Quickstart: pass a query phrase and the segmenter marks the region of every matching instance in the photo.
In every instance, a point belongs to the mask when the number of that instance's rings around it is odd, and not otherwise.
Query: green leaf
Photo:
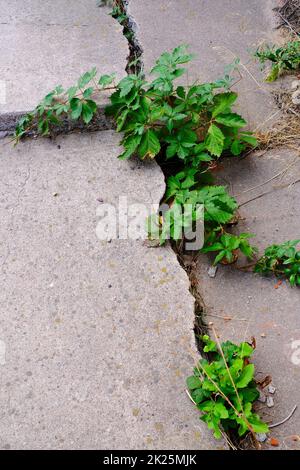
[[[86,72],[79,78],[78,83],[78,87],[82,89],[83,88],[95,77],[97,73],[97,69],[95,68],[94,68],[90,71]]]
[[[118,87],[120,90],[120,96],[121,98],[127,96],[133,88],[135,84],[134,80],[132,76],[127,76],[129,77],[126,77],[119,82]]]
[[[236,383],[236,387],[239,388],[243,388],[247,386],[252,379],[253,381],[254,373],[254,364],[248,364],[243,370],[237,382]]]
[[[215,125],[216,124],[211,124],[208,130],[208,136],[206,140],[206,146],[208,151],[213,155],[220,157],[222,153],[224,144],[224,135],[220,129],[220,128]]]
[[[243,150],[245,149],[245,145],[239,140],[234,140],[230,148],[231,153],[236,156],[240,155]]]
[[[240,358],[244,358],[247,357],[247,358],[251,356],[254,350],[253,349],[247,342],[244,342],[240,344],[239,348],[239,352],[238,354]]]
[[[122,160],[124,160],[130,158],[135,152],[137,148],[141,141],[142,136],[138,135],[129,135],[129,136],[125,138],[122,142],[125,149],[125,150],[118,158]]]
[[[268,433],[269,431],[269,429],[266,423],[263,422],[257,414],[252,414],[252,416],[248,417],[248,420],[252,427],[255,433]]]
[[[192,390],[191,395],[193,399],[197,405],[201,403],[206,397],[206,392],[199,388],[195,388],[197,389]],[[191,390],[190,386],[189,389]]]
[[[143,134],[141,142],[138,151],[139,154],[142,159],[146,158],[153,158],[159,153],[160,149],[160,143],[158,138],[156,134],[153,130],[149,129]]]
[[[247,123],[241,116],[235,113],[229,113],[227,114],[221,114],[216,117],[215,121],[221,124],[229,127],[238,128],[244,127]]]
[[[83,96],[85,99],[89,98],[93,93],[94,92],[94,88],[92,87],[87,88],[84,92],[83,95]]]
[[[212,117],[215,117],[223,113],[228,110],[236,100],[237,98],[237,94],[233,92],[230,92],[226,93],[221,93],[215,96],[214,103],[214,107],[212,113]]]
[[[78,87],[77,86],[73,86],[71,87],[67,90],[67,94],[70,101],[74,96],[75,96],[78,90]]]
[[[204,352],[208,352],[217,351],[217,345],[213,340],[212,341],[208,335],[204,335],[202,338],[202,341],[205,343]]]
[[[254,136],[249,134],[245,134],[241,133],[239,137],[242,141],[247,143],[252,146],[255,147],[258,145],[258,141],[257,140]]]
[[[82,115],[83,121],[87,124],[92,120],[93,116],[97,110],[97,106],[95,102],[91,100],[88,100],[82,104]]]
[[[98,83],[100,86],[105,87],[106,87],[111,84],[114,80],[116,75],[114,73],[110,75],[102,75],[99,80]]]
[[[78,98],[72,98],[70,102],[71,114],[71,118],[73,119],[77,119],[81,116],[82,110],[82,101]]]
[[[225,406],[222,402],[223,401],[218,401],[215,405],[214,410],[214,414],[217,414],[220,418],[225,419],[227,419],[229,416],[228,411]]]
[[[188,389],[190,390],[194,390],[200,388],[201,386],[201,382],[199,378],[200,377],[191,376],[189,377],[188,377],[186,381]]]

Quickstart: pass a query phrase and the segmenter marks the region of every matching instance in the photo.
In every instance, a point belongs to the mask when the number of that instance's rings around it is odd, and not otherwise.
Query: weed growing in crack
[[[273,82],[281,75],[285,72],[290,72],[299,69],[300,65],[300,39],[295,41],[290,41],[285,45],[280,47],[275,45],[260,48],[254,53],[254,57],[258,59],[262,64],[264,64],[269,61],[271,62],[271,70],[267,76],[265,80],[268,82]]]
[[[175,170],[167,180],[166,202],[170,208],[161,216],[157,215],[151,218],[151,233],[162,245],[168,239],[179,241],[182,237],[182,232],[178,228],[187,228],[186,232],[192,232],[197,221],[204,219],[204,251],[219,251],[216,260],[236,261],[238,249],[251,259],[255,250],[246,241],[251,235],[243,234],[238,237],[226,233],[226,226],[235,216],[237,204],[234,198],[229,195],[225,187],[213,185],[213,179],[210,170],[223,155],[239,156],[245,149],[257,146],[257,142],[251,133],[243,130],[247,122],[239,115],[232,111],[232,107],[238,95],[230,90],[231,80],[228,75],[221,79],[210,83],[196,83],[186,87],[174,84],[176,80],[184,74],[185,70],[182,65],[192,60],[192,55],[188,53],[187,46],[182,45],[169,52],[162,53],[150,73],[156,76],[152,81],[147,81],[139,74],[132,74],[124,78],[114,87],[114,75],[106,75],[96,78],[97,72],[95,68],[81,76],[76,85],[66,90],[58,87],[47,95],[36,108],[21,119],[15,130],[16,143],[28,132],[33,130],[42,135],[49,135],[52,127],[60,124],[61,118],[67,116],[74,120],[81,120],[87,125],[97,113],[96,97],[104,91],[116,90],[110,97],[111,105],[107,107],[106,112],[114,117],[117,125],[117,131],[123,133],[122,143],[124,150],[119,159],[126,159],[137,154],[141,160],[159,157],[168,165],[173,162]],[[189,213],[185,214],[185,206],[189,206]]]
[[[226,257],[228,262],[233,262],[237,257],[229,255],[229,250],[237,252],[239,248],[251,259],[254,251],[247,241],[247,236],[243,235],[239,238],[225,233],[225,225],[231,221],[237,208],[237,203],[227,192],[225,187],[212,185],[210,169],[216,165],[219,158],[225,155],[239,156],[245,149],[257,146],[257,142],[251,133],[245,131],[246,121],[238,114],[232,111],[232,107],[238,95],[230,90],[231,80],[229,76],[210,83],[196,83],[186,87],[176,84],[176,80],[184,74],[186,69],[181,66],[192,60],[192,55],[188,53],[187,46],[182,45],[169,52],[162,53],[150,73],[155,76],[153,80],[148,81],[139,75],[131,75],[121,80],[111,98],[111,104],[106,111],[116,119],[117,131],[123,132],[122,144],[125,150],[118,158],[125,159],[137,154],[141,160],[159,157],[167,165],[174,162],[174,167],[181,170],[167,178],[167,189],[165,198],[170,207],[162,216],[158,215],[151,218],[151,237],[155,236],[162,245],[169,238],[176,241],[181,239],[181,228],[187,225],[183,209],[187,204],[190,208],[191,231],[196,222],[204,216],[200,206],[204,209],[205,235],[205,245],[208,251],[218,251],[220,244],[229,244],[220,258]]]
[[[300,240],[291,240],[278,245],[272,245],[266,248],[264,255],[258,260],[254,268],[254,272],[264,275],[268,275],[272,274],[280,278],[286,278],[289,282],[291,286],[300,286],[300,251],[295,248],[299,244]]]
[[[212,360],[201,359],[194,369],[194,374],[186,379],[190,397],[202,414],[200,419],[206,423],[209,429],[213,430],[215,438],[222,438],[222,429],[227,432],[236,431],[240,437],[250,431],[255,437],[255,433],[268,433],[268,427],[252,409],[253,404],[260,395],[254,378],[255,366],[248,361],[254,350],[254,345],[245,342],[237,345],[229,341],[222,343],[212,341],[209,336],[205,335],[201,338],[205,345],[204,352],[209,354]]]
[[[49,135],[53,126],[57,126],[61,124],[63,118],[68,117],[74,120],[82,120],[85,124],[89,124],[97,112],[96,96],[104,92],[115,88],[113,84],[115,78],[115,74],[106,75],[96,78],[97,74],[96,67],[85,73],[78,80],[77,84],[66,90],[59,86],[45,96],[45,97],[36,107],[33,111],[21,118],[16,127],[14,135],[15,143],[18,143],[20,139],[31,131],[35,132],[43,136]]]

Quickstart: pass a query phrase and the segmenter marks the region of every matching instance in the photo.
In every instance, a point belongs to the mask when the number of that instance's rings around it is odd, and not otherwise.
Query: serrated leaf
[[[228,113],[226,114],[219,114],[215,119],[215,121],[225,126],[236,128],[240,128],[245,126],[247,123],[241,116],[235,113]]]
[[[133,88],[134,86],[134,82],[131,76],[127,76],[129,77],[126,77],[119,82],[118,87],[120,90],[120,96],[121,98],[127,96]]]
[[[219,157],[221,156],[223,150],[225,137],[220,128],[215,125],[216,124],[211,124],[208,130],[208,135],[206,141],[206,147],[209,152],[213,155]]]
[[[135,152],[137,148],[141,141],[141,136],[139,135],[131,135],[122,141],[125,150],[118,158],[122,160],[130,158]]]
[[[158,138],[156,134],[153,130],[149,129],[143,134],[141,142],[138,151],[139,154],[142,159],[146,158],[153,158],[159,153],[160,149],[160,143]]]
[[[115,74],[114,73],[110,75],[102,75],[99,80],[98,83],[100,86],[105,87],[109,85],[113,82],[115,78]]]
[[[91,100],[87,100],[86,102],[83,102],[82,107],[82,115],[83,121],[87,124],[92,120],[93,116],[97,109],[97,106],[95,102]]]
[[[70,102],[71,116],[72,119],[77,119],[81,116],[82,110],[82,101],[78,98],[72,98]]]
[[[96,76],[97,72],[96,68],[93,68],[93,69],[87,72],[86,72],[79,78],[78,83],[78,87],[82,89],[83,88]]]
[[[224,113],[224,111],[228,110],[236,100],[237,98],[237,94],[233,92],[229,92],[225,93],[221,93],[215,96],[214,101],[214,105],[212,113],[212,117],[216,117],[220,114]]]

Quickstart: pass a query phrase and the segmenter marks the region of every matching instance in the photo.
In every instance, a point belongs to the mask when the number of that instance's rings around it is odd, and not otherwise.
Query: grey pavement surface
[[[130,0],[128,11],[137,24],[137,38],[144,50],[143,59],[145,66],[145,71],[149,71],[160,54],[167,50],[171,50],[180,44],[190,44],[190,50],[195,56],[192,62],[187,66],[189,75],[183,77],[183,83],[193,83],[196,79],[201,82],[214,80],[223,76],[225,67],[232,63],[236,57],[240,58],[242,64],[240,68],[241,80],[238,74],[234,73],[237,82],[234,87],[241,95],[238,102],[238,107],[251,128],[258,126],[266,126],[265,121],[272,116],[276,109],[272,98],[269,92],[270,85],[266,86],[263,82],[264,73],[260,69],[259,64],[255,63],[251,57],[251,53],[263,42],[274,42],[278,36],[273,29],[275,18],[271,8],[275,6],[275,0],[261,1],[257,0],[161,0]]]
[[[205,449],[219,446],[207,431],[185,392],[185,380],[192,370],[195,352],[193,327],[194,315],[194,300],[189,291],[189,281],[171,249],[149,249],[143,241],[125,240],[100,241],[95,234],[99,219],[95,211],[104,203],[117,204],[119,195],[128,195],[128,204],[158,202],[163,195],[165,186],[161,171],[155,163],[146,165],[134,161],[118,162],[118,137],[112,130],[88,135],[61,136],[55,143],[48,140],[28,141],[13,149],[6,139],[1,144],[0,186],[1,190],[1,312],[0,337],[2,348],[0,371],[1,375],[0,404],[1,409],[0,432],[0,447],[18,449],[141,449]]]
[[[267,422],[276,423],[287,417],[294,405],[299,405],[294,415],[287,423],[273,429],[270,436],[278,438],[282,449],[300,448],[299,441],[293,441],[290,436],[299,434],[300,422],[300,393],[299,389],[300,371],[300,322],[299,289],[291,287],[284,282],[278,286],[276,278],[263,278],[250,272],[244,272],[229,266],[219,266],[216,277],[211,279],[206,273],[214,258],[201,255],[197,262],[197,270],[198,288],[204,304],[206,324],[212,321],[221,341],[231,340],[236,341],[250,340],[253,335],[257,342],[257,349],[254,355],[258,379],[271,374],[276,391],[274,398],[275,406],[269,409],[265,402],[258,405],[261,414]],[[224,185],[230,181],[231,192],[236,196],[240,205],[261,194],[270,192],[264,196],[242,206],[239,211],[241,219],[235,230],[236,233],[248,231],[257,235],[252,240],[262,254],[265,247],[271,244],[299,238],[300,228],[300,187],[299,183],[293,184],[300,177],[300,157],[296,152],[284,150],[272,150],[261,156],[253,154],[240,161],[234,158],[225,160],[217,180]],[[281,173],[281,175],[266,184],[262,183]],[[247,260],[240,260],[239,265],[248,265]]]
[[[0,341],[1,403],[0,448],[131,449],[221,449],[224,444],[215,442],[185,394],[185,379],[192,369],[195,355],[193,326],[194,308],[187,277],[172,252],[166,248],[150,249],[142,241],[124,240],[101,241],[96,237],[97,209],[104,203],[117,203],[119,195],[127,195],[131,202],[159,202],[165,187],[159,166],[117,161],[118,137],[111,130],[87,135],[60,136],[56,141],[28,141],[14,149],[7,140],[0,140],[0,234],[1,304]],[[0,115],[31,109],[45,93],[58,84],[69,86],[83,72],[95,65],[101,73],[116,72],[119,78],[124,75],[128,48],[120,27],[107,13],[107,9],[96,8],[94,0],[66,1],[0,1],[0,80],[6,84],[6,104],[0,104]],[[241,56],[243,78],[236,86],[241,95],[240,109],[252,128],[261,125],[275,111],[269,88],[261,83],[262,74],[246,52],[265,40],[274,40],[272,7],[275,1],[218,0],[131,0],[129,10],[138,25],[138,38],[143,47],[146,68],[150,67],[160,53],[184,42],[190,44],[197,57],[189,72],[189,82],[199,77],[202,81],[217,78],[235,55]],[[238,340],[246,333],[257,337],[258,349],[255,355],[260,375],[271,373],[276,389],[274,409],[263,409],[274,422],[283,418],[298,399],[299,365],[294,363],[293,342],[300,340],[298,293],[284,284],[274,290],[275,281],[257,278],[228,267],[219,268],[216,279],[207,277],[208,257],[202,257],[198,264],[199,292],[222,338]],[[277,178],[268,185],[243,193],[283,170],[296,157],[290,151],[273,151],[261,157],[253,156],[241,161],[225,161],[218,178],[231,182],[231,189],[241,203],[269,188],[272,193],[242,207],[239,229],[254,231],[260,250],[266,243],[299,237],[298,185],[286,186],[297,179],[298,163],[291,166],[282,179]],[[294,445],[286,436],[298,433],[299,411],[287,424],[274,430],[284,448]],[[218,317],[225,315],[242,318],[225,322]]]
[[[125,76],[126,57],[128,53],[127,41],[122,34],[122,28],[108,13],[108,8],[96,8],[96,0],[79,0],[75,2],[68,0],[0,0],[0,86],[6,85],[6,99],[4,104],[0,99],[0,113],[5,113],[32,110],[44,95],[59,84],[65,87],[73,85],[81,74],[95,66],[101,74],[116,72],[118,78]]]

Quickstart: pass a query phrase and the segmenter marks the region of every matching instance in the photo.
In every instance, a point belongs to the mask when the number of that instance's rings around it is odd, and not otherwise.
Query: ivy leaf
[[[95,77],[97,73],[97,69],[95,68],[93,68],[93,69],[87,72],[86,72],[79,78],[78,83],[78,87],[82,89],[83,88]]]
[[[239,137],[242,141],[247,143],[252,146],[255,147],[258,145],[258,142],[256,138],[252,135],[247,133],[248,134],[241,133]]]
[[[139,135],[129,135],[129,136],[125,138],[122,142],[123,146],[124,146],[125,150],[118,158],[122,160],[128,159],[129,158],[134,154],[137,148],[140,143],[142,137]]]
[[[110,75],[102,75],[99,80],[98,83],[100,86],[105,87],[106,87],[111,84],[114,80],[116,75],[114,73]]]
[[[92,87],[87,88],[84,92],[83,95],[83,96],[85,99],[89,98],[93,93],[94,92],[94,88]]]
[[[229,92],[225,93],[221,93],[215,96],[214,101],[214,105],[212,113],[212,117],[215,117],[223,113],[228,110],[236,100],[237,98],[237,94],[233,92]]]
[[[231,145],[230,150],[233,155],[237,156],[241,154],[241,152],[245,149],[245,145],[239,140],[234,140],[232,144]]]
[[[236,383],[236,387],[239,388],[243,388],[247,386],[252,379],[253,381],[254,373],[254,364],[248,364],[243,370],[237,382]]]
[[[160,143],[158,138],[156,134],[153,130],[149,129],[143,134],[141,142],[138,151],[139,154],[142,159],[147,158],[145,157],[153,158],[159,153],[160,149]]]
[[[121,98],[127,96],[133,88],[135,84],[133,77],[134,76],[128,76],[121,80],[119,84],[118,83],[118,87],[120,90],[120,96]]]
[[[215,125],[216,124],[211,124],[208,130],[208,136],[206,140],[206,147],[209,152],[213,155],[220,157],[222,153],[224,145],[224,141],[225,137],[220,128]]]
[[[226,114],[221,114],[216,117],[215,121],[225,126],[236,128],[240,128],[245,126],[247,123],[241,116],[235,113],[228,113]]]
[[[83,121],[87,124],[92,120],[93,116],[97,110],[97,106],[95,102],[91,100],[87,100],[87,101],[82,103],[82,115]]]
[[[70,102],[71,116],[72,119],[77,119],[81,116],[82,110],[82,101],[78,98],[72,98]]]

